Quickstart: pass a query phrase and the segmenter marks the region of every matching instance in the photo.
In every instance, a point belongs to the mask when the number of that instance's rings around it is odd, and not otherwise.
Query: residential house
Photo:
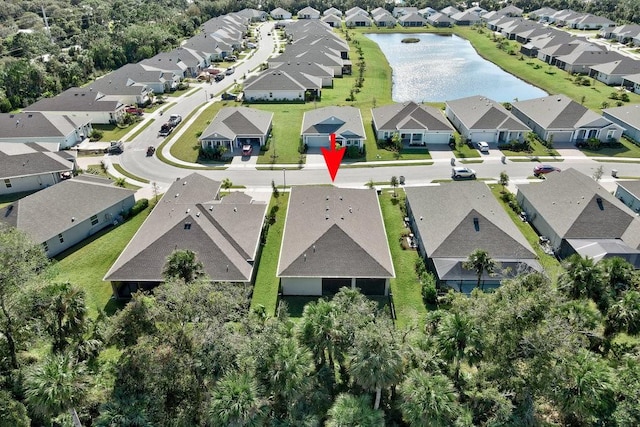
[[[291,12],[287,11],[287,10],[280,7],[276,7],[278,8],[274,8],[270,13],[270,16],[275,20],[285,20],[293,18]]]
[[[438,13],[439,13],[436,9],[429,7],[425,7],[425,8],[418,10],[418,13],[426,19],[432,15]]]
[[[379,12],[373,16],[373,20],[376,26],[379,27],[391,28],[395,26],[397,21],[390,13],[385,10],[383,12]]]
[[[582,30],[595,30],[605,28],[611,28],[615,27],[615,22],[603,17],[591,14],[585,14],[585,15],[568,20],[567,23],[570,27],[570,28]]]
[[[437,27],[449,27],[453,25],[454,21],[450,17],[445,14],[437,12],[437,13],[433,14],[426,18],[428,24]]]
[[[315,63],[330,68],[333,72],[335,77],[339,77],[345,74],[351,74],[352,68],[352,64],[350,60],[343,58],[341,53],[338,49],[327,48],[317,44],[315,47],[306,46],[301,46],[295,49],[287,49],[283,54],[269,59],[268,62],[270,68],[284,64],[291,63]],[[277,88],[277,86],[272,86],[272,88]],[[302,96],[300,99],[304,99]]]
[[[337,143],[344,147],[356,146],[362,151],[366,137],[361,115],[359,108],[348,106],[330,106],[307,111],[304,113],[301,131],[301,135],[303,143],[312,148],[323,147],[330,148],[330,135],[335,134]]]
[[[307,6],[299,11],[297,15],[298,19],[320,19],[320,12],[317,10],[309,6]]]
[[[49,116],[57,115],[71,117],[76,123],[83,122],[90,122],[93,124],[113,124],[119,122],[125,114],[125,105],[119,101],[115,100],[106,100],[104,95],[98,91],[94,91],[90,88],[81,88],[73,87],[51,98],[43,98],[25,108],[24,111],[28,113],[35,113],[33,112],[45,113]]]
[[[523,13],[523,10],[513,5],[508,5],[504,7],[497,11],[498,14],[502,16],[515,17],[521,17]]]
[[[333,295],[343,287],[358,288],[364,295],[389,295],[389,279],[396,277],[376,191],[372,189],[351,189],[322,186],[295,186],[291,189],[277,270],[282,295]]]
[[[632,180],[630,181],[617,181],[617,187],[614,196],[636,213],[640,213],[640,180]]]
[[[477,271],[464,268],[464,264],[472,253],[477,250],[487,251],[489,255],[497,264],[494,275],[483,271],[480,286],[485,289],[497,287],[503,279],[527,272],[542,270],[534,250],[493,195],[485,183],[476,181],[467,181],[431,186],[405,188],[407,213],[417,248],[428,269],[434,273],[440,285],[468,293],[478,285]]]
[[[621,43],[626,44],[632,41],[632,40],[640,35],[640,25],[636,24],[627,24],[614,27],[603,27],[600,32],[600,34],[603,38],[610,39],[614,39]]]
[[[323,11],[323,16],[333,15],[335,16],[342,17],[343,15],[342,11],[334,7],[331,7]]]
[[[366,14],[356,13],[352,15],[347,15],[345,19],[345,25],[350,28],[355,27],[370,27],[372,24],[372,19]]]
[[[564,9],[559,11],[558,11],[551,15],[548,20],[549,24],[554,24],[559,27],[566,26],[568,25],[570,21],[584,17],[586,14],[576,12],[572,10],[568,9]]]
[[[340,28],[342,25],[342,20],[340,16],[333,14],[322,16],[321,21],[329,25],[330,27],[335,28]]]
[[[110,99],[113,92],[124,91],[123,87],[127,87],[131,86],[131,91],[135,92],[141,87],[145,87],[149,89],[145,91],[140,88],[140,102],[127,102],[133,100],[125,97],[121,98],[122,104],[144,104],[149,101],[153,94],[161,94],[169,92],[176,89],[181,79],[178,75],[158,70],[147,70],[139,64],[128,64],[94,81],[88,87],[105,94],[105,99]],[[139,99],[136,94],[136,101]]]
[[[230,44],[225,43],[207,33],[200,33],[188,39],[181,45],[183,48],[190,49],[198,53],[201,57],[205,59],[206,63],[210,64],[217,61],[222,61],[224,57],[232,54],[233,49]]]
[[[594,44],[582,39],[578,39],[560,38],[558,45],[555,36],[552,43],[549,43],[546,47],[538,49],[537,58],[551,65],[558,65],[558,58],[565,58],[569,55],[577,56],[584,52],[602,52],[602,48]]]
[[[246,18],[251,22],[261,22],[265,21],[268,17],[267,12],[261,10],[246,8],[236,13],[236,14]]]
[[[569,167],[560,173],[549,174],[543,182],[518,185],[517,201],[525,212],[529,221],[539,234],[547,238],[556,254],[562,258],[569,256],[575,253],[598,260],[615,256],[621,257],[633,264],[636,268],[640,268],[640,219],[620,201],[593,179]]]
[[[244,100],[248,102],[282,101],[303,102],[308,99],[321,99],[322,78],[298,72],[287,71],[285,66],[282,70],[283,65],[279,64],[266,70],[254,77],[249,78],[244,85]]]
[[[454,20],[455,24],[461,26],[467,26],[475,24],[481,22],[481,18],[478,14],[468,11],[459,12],[451,15],[450,18]]]
[[[637,94],[640,94],[640,73],[636,73],[638,74],[633,74],[624,76],[623,79],[622,86],[623,86],[629,90]]]
[[[69,151],[59,151],[59,143],[12,143],[2,142],[0,146],[0,195],[23,192],[37,191],[55,184],[71,177],[76,168],[75,156]]]
[[[618,141],[622,135],[623,128],[606,118],[563,95],[553,95],[545,97],[516,102],[512,103],[511,113],[527,125],[542,139],[548,141],[552,138],[554,144],[568,143],[573,144],[595,138],[602,142]]]
[[[344,12],[344,16],[348,16],[353,15],[357,13],[363,14],[364,15],[368,15],[368,12],[365,10],[357,6],[355,6],[351,8]]]
[[[604,51],[600,50],[596,51],[590,50],[582,50],[580,51],[575,51],[570,54],[556,57],[556,66],[570,73],[579,74],[588,74],[590,67],[600,64],[609,63],[626,58],[618,52],[610,51]]]
[[[468,12],[473,13],[479,16],[481,16],[487,13],[487,10],[486,10],[481,7],[476,5],[477,6],[473,6],[465,10],[465,12]]]
[[[477,142],[484,141],[488,143],[507,143],[514,140],[522,142],[525,136],[530,130],[526,125],[497,102],[482,96],[474,96],[446,102],[445,113],[447,117],[462,136],[469,142]]]
[[[110,280],[115,298],[130,298],[135,291],[150,289],[164,281],[163,271],[167,258],[176,250],[189,250],[196,253],[198,261],[202,263],[204,272],[211,281],[215,281],[250,284],[253,280],[260,244],[260,240],[267,204],[255,200],[243,193],[234,192],[224,197],[220,198],[221,183],[194,173],[175,181],[160,200],[104,277],[105,282]]]
[[[34,112],[32,113],[8,113],[0,114],[0,142],[17,143],[57,143],[61,149],[70,148],[88,138],[92,130],[91,120],[73,115],[68,115]]]
[[[590,76],[610,86],[622,86],[625,76],[640,73],[640,59],[634,59],[626,57],[619,60],[608,63],[595,65],[590,68]]]
[[[270,134],[272,126],[273,113],[245,107],[223,107],[203,132],[199,138],[201,145],[203,149],[211,148],[219,146],[223,146],[232,152],[236,148],[240,148],[246,144],[256,145],[258,147],[264,146]]]
[[[404,15],[401,15],[398,19],[398,25],[405,27],[421,27],[427,25],[426,19],[416,12],[415,12]]]
[[[127,67],[125,66],[97,79],[87,86],[94,91],[104,94],[104,100],[117,101],[126,105],[146,105],[151,102],[153,95],[153,89],[148,85],[143,82],[136,82],[127,72],[129,69],[138,67]]]
[[[455,131],[439,109],[427,105],[414,103],[413,101],[400,104],[392,104],[372,109],[372,124],[378,141],[391,139],[397,132],[404,144],[411,145],[421,145],[432,144],[445,145],[449,143]]]
[[[201,69],[206,68],[206,66],[202,67],[198,67],[194,62],[190,64],[182,60],[173,52],[161,52],[153,57],[142,60],[138,63],[146,70],[155,70],[172,73],[180,77],[180,81],[186,77],[193,77],[198,75]],[[196,65],[197,73],[193,73],[194,69],[190,65]]]
[[[624,130],[623,134],[629,138],[637,142],[640,142],[640,104],[631,104],[618,107],[603,109],[602,113],[604,117],[622,127]]]
[[[450,17],[454,14],[461,12],[460,10],[452,6],[448,6],[440,10],[440,14],[441,13]]]
[[[545,22],[548,22],[551,16],[558,12],[557,10],[549,7],[543,7],[529,13],[528,16],[529,19]]]
[[[395,6],[392,11],[391,13],[394,18],[399,19],[401,16],[419,12],[417,7],[413,7]]]
[[[122,220],[122,216],[135,205],[134,191],[114,186],[112,181],[99,177],[80,175],[80,176],[60,182],[12,203],[0,210],[0,220],[25,232],[33,242],[43,245],[47,256],[52,257],[80,242],[106,227]]]

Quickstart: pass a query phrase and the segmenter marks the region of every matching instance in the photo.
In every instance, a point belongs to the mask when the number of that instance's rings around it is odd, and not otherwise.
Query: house
[[[640,142],[640,104],[630,104],[625,106],[603,109],[602,111],[603,117],[622,127],[624,129],[623,134],[629,138],[637,142]]]
[[[342,20],[338,15],[332,14],[322,16],[321,21],[329,25],[330,27],[335,28],[340,28],[342,24]]]
[[[525,124],[514,116],[499,103],[482,96],[474,96],[446,102],[445,114],[464,139],[470,142],[484,141],[490,143],[507,143],[514,140],[522,142],[525,135],[531,130]]]
[[[339,17],[342,17],[343,15],[342,11],[334,7],[331,7],[323,11],[323,16],[327,16],[332,15]]]
[[[640,180],[633,180],[631,181],[617,181],[617,187],[614,196],[636,213],[640,213]]]
[[[391,28],[395,26],[397,21],[390,13],[385,10],[384,12],[380,12],[374,15],[373,16],[373,20],[376,26],[380,27]]]
[[[265,11],[250,8],[246,8],[236,13],[236,14],[248,19],[250,23],[251,22],[262,22],[267,19],[268,15]]]
[[[294,47],[290,45],[284,53],[268,60],[269,68],[271,68],[285,64],[292,63],[315,63],[331,69],[335,77],[339,77],[345,74],[351,74],[352,70],[352,64],[350,60],[343,57],[341,51],[337,49],[322,46],[321,40],[318,40],[319,43],[312,46],[306,42],[299,46]],[[272,86],[271,89],[282,89],[278,86]],[[305,99],[301,96],[296,99]]]
[[[426,19],[428,24],[437,27],[449,27],[453,25],[454,21],[449,17],[445,14],[437,12],[439,13],[432,14]]]
[[[42,244],[48,257],[52,257],[80,242],[106,227],[122,220],[122,216],[135,205],[134,191],[114,186],[112,181],[98,177],[81,175],[81,176],[63,181],[18,200],[0,210],[0,220],[25,232],[34,243]]]
[[[345,25],[350,28],[355,27],[370,27],[372,24],[372,20],[368,15],[366,15],[360,13],[356,13],[352,15],[347,15],[345,19]]]
[[[487,13],[487,10],[482,8],[482,7],[475,5],[477,6],[473,6],[465,10],[465,12],[469,12],[475,14],[479,16],[481,16]]]
[[[567,36],[563,37],[555,37],[544,47],[539,49],[537,55],[538,59],[551,65],[558,65],[558,58],[562,57],[566,57],[571,54],[577,55],[583,52],[591,51],[596,52],[601,52],[602,48],[601,47],[582,39],[571,39]]]
[[[394,7],[391,13],[394,18],[400,18],[401,16],[419,12],[417,7],[409,7],[397,6],[395,7]]]
[[[277,7],[270,12],[270,16],[275,20],[287,20],[292,18],[292,13],[280,7]]]
[[[128,64],[94,81],[88,87],[105,94],[105,99],[109,99],[114,91],[124,91],[123,86],[132,86],[131,90],[136,92],[136,88],[143,87],[147,87],[149,91],[141,93],[140,102],[135,102],[135,104],[145,104],[151,98],[153,94],[161,94],[169,92],[176,89],[181,80],[179,76],[174,74],[158,70],[147,70],[139,64]],[[123,104],[134,104],[130,99],[124,98],[119,98]]]
[[[5,142],[12,143],[57,143],[61,149],[70,148],[86,139],[92,131],[91,120],[75,115],[66,115],[47,112],[33,112],[31,113],[8,113],[0,114],[0,144]]]
[[[453,14],[461,12],[460,10],[452,6],[448,6],[440,10],[440,14],[441,13],[447,16],[451,17]]]
[[[142,106],[150,103],[153,97],[154,92],[151,86],[143,82],[139,82],[135,80],[136,76],[129,73],[128,71],[137,68],[136,66],[131,67],[125,66],[93,81],[88,86],[91,90],[104,94],[103,100],[116,101],[126,105],[138,105]],[[160,76],[156,72],[157,82],[160,82]]]
[[[235,148],[240,148],[246,144],[256,145],[260,147],[264,145],[270,133],[272,125],[273,113],[245,107],[223,107],[199,137],[201,145],[203,149],[212,148],[215,146],[225,146],[230,152]]]
[[[244,100],[250,102],[287,101],[296,102],[303,102],[307,99],[320,99],[321,95],[322,82],[322,78],[317,77],[294,72],[287,71],[283,64],[277,64],[254,77],[248,78],[244,86]]]
[[[473,12],[466,10],[468,11],[459,12],[451,15],[450,18],[453,19],[456,25],[465,26],[472,25],[482,21],[479,15]]]
[[[439,144],[448,144],[454,134],[455,130],[447,120],[438,108],[412,102],[407,102],[400,104],[393,104],[372,109],[372,123],[377,140],[386,140],[392,138],[395,133],[399,134],[403,144],[414,145]]]
[[[549,174],[543,182],[518,185],[517,200],[532,225],[540,235],[546,237],[556,254],[562,258],[569,256],[575,253],[593,258],[597,261],[603,258],[618,256],[633,264],[636,268],[640,268],[640,219],[620,201],[593,179],[569,167],[560,173]]]
[[[551,95],[551,96],[512,103],[511,113],[527,125],[542,139],[548,141],[553,138],[553,144],[566,143],[573,144],[595,138],[602,142],[618,141],[622,135],[623,128],[564,95]]]
[[[551,16],[558,12],[557,10],[549,7],[543,7],[529,13],[527,18],[538,21],[547,22]]]
[[[487,251],[489,255],[497,264],[495,275],[483,274],[481,278],[481,286],[492,288],[498,286],[503,279],[525,272],[542,271],[534,251],[528,242],[493,195],[485,183],[476,181],[469,181],[431,186],[405,188],[407,213],[418,251],[425,261],[426,267],[435,274],[440,284],[467,293],[477,286],[477,273],[473,270],[466,269],[462,266],[471,253],[479,249]]]
[[[639,74],[640,72],[640,60],[624,57],[624,58],[613,62],[595,65],[590,68],[590,76],[610,86],[622,86],[624,77],[628,75]]]
[[[636,73],[638,74],[627,75],[623,77],[623,79],[622,86],[623,86],[629,90],[637,94],[640,94],[640,73]]]
[[[0,195],[23,192],[37,191],[55,184],[71,177],[76,168],[75,156],[69,151],[59,151],[59,143],[0,143]]]
[[[298,19],[320,19],[320,12],[317,10],[309,6],[307,6],[299,11],[297,15]]]
[[[176,250],[189,250],[195,252],[209,280],[248,284],[253,281],[255,264],[257,260],[263,223],[267,207],[266,203],[257,201],[244,193],[234,192],[221,198],[219,194],[221,183],[205,177],[196,172],[174,182],[161,199],[106,274],[103,280],[111,282],[115,298],[130,298],[135,291],[150,289],[164,281],[162,272],[168,256]]]
[[[579,51],[575,51],[569,55],[559,56],[556,59],[556,66],[570,73],[588,74],[590,67],[600,64],[608,63],[623,59],[625,57],[617,52],[612,51],[592,50],[583,50]]]
[[[421,27],[427,25],[427,21],[421,15],[415,12],[404,15],[401,15],[398,19],[398,24],[404,27]]]
[[[610,28],[615,27],[615,22],[603,17],[591,14],[585,14],[585,15],[572,19],[568,20],[567,23],[570,27],[570,28],[582,30],[595,30],[605,28]]]
[[[323,147],[330,148],[330,134],[335,134],[337,143],[344,147],[356,146],[362,151],[366,137],[361,115],[359,108],[348,106],[330,106],[304,112],[301,134],[303,143],[312,148]]]
[[[364,295],[389,295],[389,279],[395,277],[395,273],[376,191],[372,189],[351,189],[321,186],[295,186],[291,189],[277,270],[282,295],[333,295],[342,287],[359,288]]]
[[[44,98],[30,105],[23,110],[28,113],[36,112],[45,113],[49,116],[55,115],[71,117],[76,121],[81,121],[90,122],[93,124],[114,124],[120,121],[123,117],[125,113],[125,105],[119,101],[105,99],[105,95],[98,91],[94,91],[90,88],[81,88],[73,87],[51,98]]]
[[[430,16],[434,14],[439,13],[436,9],[429,7],[425,7],[425,8],[418,10],[418,13],[426,19]]]
[[[523,10],[513,5],[508,5],[504,7],[497,11],[496,11],[498,15],[502,16],[513,17],[521,17],[523,13]]]
[[[610,39],[614,39],[621,43],[626,44],[628,43],[640,35],[640,25],[636,24],[627,24],[614,27],[603,27],[600,32],[600,35],[604,38]]]
[[[365,15],[369,15],[367,11],[357,6],[353,7],[344,12],[344,16],[349,16],[358,13]]]

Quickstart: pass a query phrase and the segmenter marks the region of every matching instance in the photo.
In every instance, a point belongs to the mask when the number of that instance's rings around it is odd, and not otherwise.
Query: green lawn
[[[640,158],[640,147],[627,139],[623,137],[620,142],[624,145],[619,148],[602,148],[597,150],[593,150],[585,148],[581,149],[584,154],[591,157],[607,157],[630,158]]]
[[[110,124],[92,124],[93,129],[99,130],[103,132],[103,137],[99,140],[104,141],[115,141],[122,140],[125,135],[135,127],[138,123],[137,122],[133,124],[126,127],[120,127],[116,125]]]
[[[272,197],[268,213],[270,212],[273,206],[278,206],[275,223],[269,227],[266,244],[263,246],[258,264],[255,267],[257,271],[251,304],[252,309],[260,305],[265,306],[267,315],[274,315],[275,313],[278,298],[279,280],[276,276],[277,272],[277,268],[288,201],[289,194],[281,192],[277,199]]]
[[[548,255],[541,250],[539,243],[539,237],[528,222],[523,222],[519,217],[506,203],[502,201],[500,197],[503,190],[501,185],[497,184],[488,185],[498,201],[502,206],[535,251],[538,257],[539,262],[554,283],[563,270],[558,260],[552,255]]]
[[[104,276],[133,236],[149,213],[150,207],[129,220],[115,228],[109,227],[54,258],[57,262],[52,267],[54,271],[52,281],[67,281],[81,287],[86,292],[86,304],[91,317],[95,317],[100,309],[104,310],[109,314],[113,313],[119,306],[115,300],[111,300],[112,290],[110,283],[102,280]]]
[[[139,182],[142,183],[149,183],[149,180],[142,178],[131,173],[127,171],[118,163],[112,163],[112,166],[121,174],[129,178]]]
[[[405,203],[405,195],[403,189],[397,189],[397,198],[393,198],[393,190],[385,190],[380,197],[381,208],[396,276],[391,282],[391,287],[396,314],[398,327],[402,329],[414,323],[423,324],[426,313],[426,309],[421,296],[421,288],[415,270],[415,264],[419,256],[417,251],[403,249],[400,244],[401,234],[405,231],[403,214],[399,207]]]
[[[549,150],[538,141],[535,140],[530,143],[531,151],[513,151],[504,149],[500,151],[506,156],[511,157],[549,156],[559,156],[559,153],[553,149]]]

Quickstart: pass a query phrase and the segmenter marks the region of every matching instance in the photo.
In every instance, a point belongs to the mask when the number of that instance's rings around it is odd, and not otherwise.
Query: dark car
[[[534,176],[538,176],[556,171],[559,172],[562,170],[558,168],[548,164],[539,164],[535,166],[533,170]]]
[[[109,146],[105,150],[106,153],[111,154],[120,154],[124,151],[124,146],[122,142],[120,141],[112,141]]]
[[[159,133],[160,136],[168,136],[172,131],[174,126],[173,125],[169,123],[166,123],[162,125],[160,130]]]
[[[224,79],[225,78],[225,74],[223,73],[219,73],[221,74],[218,74],[214,77],[215,81],[219,82],[220,81]]]
[[[235,94],[226,92],[221,95],[222,100],[236,100],[237,96]]]
[[[154,146],[150,146],[147,148],[146,155],[147,156],[153,156],[153,153],[154,155],[156,149],[155,148]]]

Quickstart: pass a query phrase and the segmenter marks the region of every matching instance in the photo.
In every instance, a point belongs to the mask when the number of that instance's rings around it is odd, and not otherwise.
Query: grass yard
[[[102,280],[104,276],[144,221],[151,209],[147,209],[115,228],[110,226],[54,258],[57,262],[52,267],[54,273],[52,281],[63,282],[67,281],[82,288],[86,294],[86,303],[90,317],[95,317],[99,310],[104,310],[108,314],[113,314],[121,305],[111,298],[112,290],[110,283]]]
[[[498,184],[491,184],[489,186],[493,194],[526,239],[533,248],[537,255],[541,265],[552,280],[555,283],[558,277],[563,270],[559,262],[555,257],[555,256],[544,253],[540,247],[539,242],[539,236],[528,222],[523,222],[515,212],[500,198],[503,190],[502,186]]]
[[[542,156],[559,156],[559,154],[556,150],[552,149],[550,150],[544,146],[538,140],[534,140],[530,143],[531,151],[513,151],[504,149],[500,150],[505,156],[512,157],[528,157],[535,156],[533,157]]]
[[[123,128],[113,124],[92,124],[93,129],[102,131],[103,135],[100,141],[115,141],[122,140],[125,135],[133,129],[139,123],[137,122]]]
[[[149,183],[149,180],[142,178],[131,173],[127,171],[118,163],[112,163],[112,165],[116,171],[117,171],[121,174],[131,179],[141,183]]]
[[[393,190],[385,190],[380,197],[381,208],[396,276],[391,282],[391,286],[398,327],[402,329],[407,327],[414,323],[423,324],[425,319],[426,309],[421,296],[421,287],[415,272],[415,265],[419,255],[417,251],[403,249],[400,244],[401,235],[405,229],[403,214],[400,208],[405,202],[405,192],[401,189],[397,189],[397,198],[393,198]]]
[[[593,150],[586,148],[579,149],[585,154],[590,157],[605,157],[628,158],[640,158],[640,147],[624,137],[619,141],[624,145],[619,148],[602,148],[597,150]]]
[[[280,250],[289,195],[290,194],[281,192],[277,199],[272,197],[268,213],[269,214],[273,206],[278,206],[275,223],[269,227],[266,243],[262,248],[260,258],[256,267],[257,271],[251,304],[251,308],[253,309],[260,305],[264,306],[268,315],[275,315],[276,308],[278,300],[279,280],[276,276],[277,272],[277,267]]]
[[[604,102],[611,106],[615,106],[615,101],[609,99],[609,95],[617,90],[589,77],[590,86],[576,85],[572,76],[568,73],[535,58],[523,57],[519,52],[520,44],[514,41],[509,41],[507,50],[511,49],[517,53],[511,56],[507,51],[496,48],[496,42],[490,39],[492,33],[486,29],[482,29],[483,33],[481,35],[476,28],[456,26],[454,33],[470,41],[473,46],[480,55],[510,73],[544,90],[550,94],[564,94],[600,114]],[[640,103],[640,94],[628,93],[631,103]]]

